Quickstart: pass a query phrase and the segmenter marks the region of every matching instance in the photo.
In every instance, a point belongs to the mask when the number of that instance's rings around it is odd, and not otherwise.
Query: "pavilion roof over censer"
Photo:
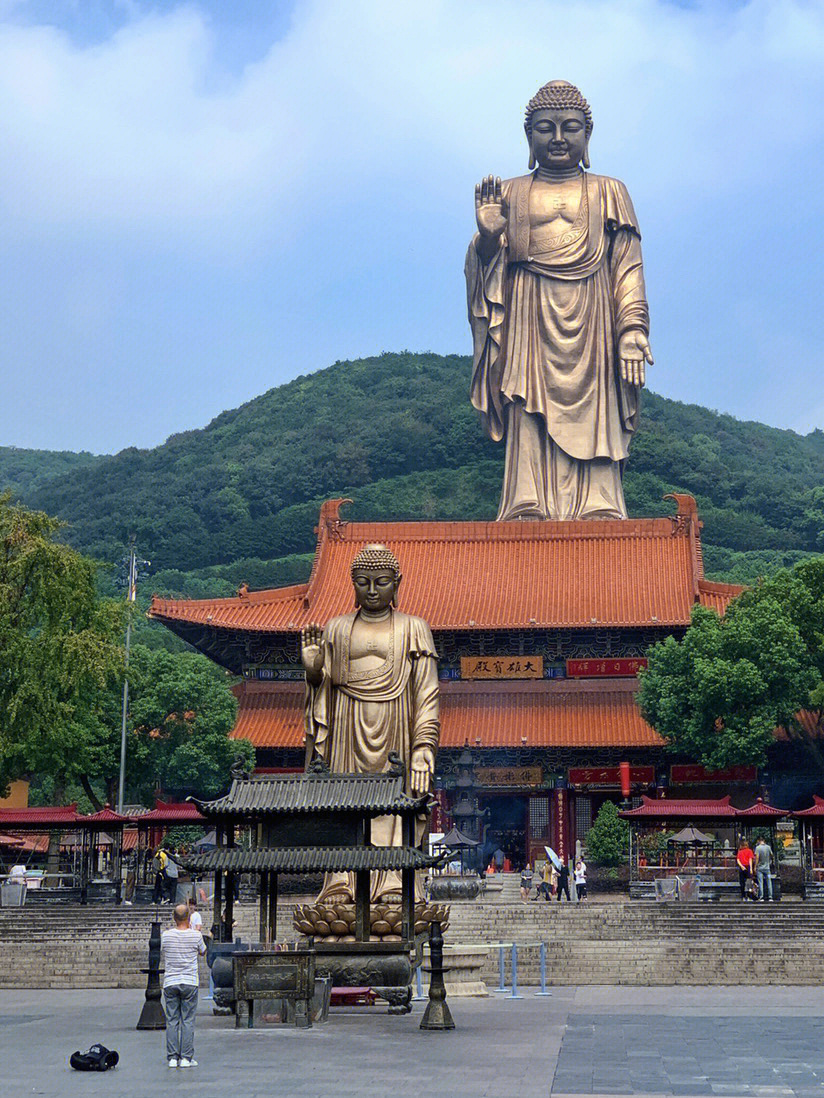
[[[339,509],[347,500],[328,500],[321,508],[315,559],[307,584],[251,592],[242,588],[235,598],[187,600],[154,598],[148,614],[197,646],[221,631],[264,634],[296,633],[309,622],[323,623],[352,609],[350,566],[353,557],[365,543],[383,542],[396,554],[406,575],[400,590],[399,609],[424,618],[434,630],[585,628],[599,627],[688,626],[693,605],[702,604],[721,612],[744,588],[705,581],[697,506],[691,495],[673,495],[678,513],[668,518],[596,521],[359,523],[342,520]],[[219,659],[213,645],[207,654]]]
[[[323,872],[413,870],[429,868],[441,861],[443,856],[426,854],[419,849],[410,847],[349,846],[341,847],[281,847],[252,850],[223,846],[202,854],[191,854],[180,860],[186,867],[201,872],[220,870],[251,873],[269,871],[288,873],[310,873]]]
[[[334,812],[352,812],[371,817],[386,814],[406,815],[415,814],[426,806],[429,797],[413,798],[404,793],[404,776],[400,767],[386,773],[376,774],[332,774],[316,761],[315,767],[306,773],[288,774],[265,774],[233,779],[230,791],[224,796],[207,802],[191,798],[205,817],[215,819],[250,819],[271,816],[290,816]]]

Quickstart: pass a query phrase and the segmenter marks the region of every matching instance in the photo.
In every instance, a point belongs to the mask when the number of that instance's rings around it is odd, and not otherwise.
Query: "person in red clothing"
[[[745,836],[742,836],[739,844],[739,848],[737,852],[736,859],[739,875],[739,883],[741,899],[746,899],[746,894],[747,882],[751,878],[754,856],[754,852],[749,846]]]

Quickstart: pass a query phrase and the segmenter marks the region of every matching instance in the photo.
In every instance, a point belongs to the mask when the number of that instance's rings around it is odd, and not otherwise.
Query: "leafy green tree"
[[[88,769],[100,730],[97,711],[100,694],[115,686],[122,673],[122,605],[98,596],[95,579],[96,564],[57,540],[62,524],[51,516],[11,504],[9,494],[0,497],[0,789],[16,778],[48,773],[55,779],[55,798]]]
[[[591,828],[587,834],[585,844],[588,857],[595,863],[602,866],[613,867],[622,864],[626,858],[629,842],[629,825],[618,816],[618,809],[612,801],[604,801]]]
[[[176,796],[192,793],[208,796],[217,794],[227,787],[231,764],[239,755],[249,767],[254,766],[254,749],[248,741],[228,739],[237,715],[237,702],[230,690],[227,674],[198,653],[152,650],[138,644],[133,648],[130,666],[130,725],[133,730],[128,742],[127,784],[130,794],[148,804],[157,793]]]
[[[669,637],[649,650],[649,668],[642,674],[638,701],[643,717],[664,736],[670,749],[696,760],[713,769],[731,765],[763,763],[777,727],[785,728],[790,738],[805,746],[816,766],[824,772],[824,760],[819,743],[824,720],[824,560],[812,557],[789,570],[781,569],[731,603],[723,620],[713,611],[698,607],[693,611],[692,624],[681,641]]]

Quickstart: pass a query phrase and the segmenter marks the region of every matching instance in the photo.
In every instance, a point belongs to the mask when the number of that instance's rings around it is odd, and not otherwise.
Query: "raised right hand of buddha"
[[[504,213],[501,178],[488,175],[475,188],[475,208],[477,225],[481,236],[491,241],[497,241],[503,233],[507,224],[507,219]]]
[[[313,677],[319,676],[322,670],[324,661],[322,638],[322,629],[317,623],[310,623],[301,631],[301,657],[303,665],[307,674]]]

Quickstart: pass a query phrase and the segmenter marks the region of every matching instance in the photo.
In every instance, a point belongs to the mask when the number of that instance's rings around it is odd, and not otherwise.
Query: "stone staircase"
[[[148,965],[148,946],[151,924],[155,918],[160,918],[162,929],[171,925],[170,907],[117,907],[111,904],[82,906],[78,904],[61,903],[55,906],[41,905],[0,910],[0,949],[5,962],[0,971],[0,988],[146,988],[146,975],[140,972]],[[205,980],[206,968],[202,963],[200,976]]]
[[[548,982],[559,984],[816,984],[824,980],[824,905],[791,902],[768,905],[735,902],[710,904],[669,904],[589,901],[579,905],[553,902],[497,903],[482,900],[451,904],[451,922],[446,939],[453,943],[546,942]],[[521,948],[518,957],[520,983],[537,983],[539,955],[538,948]],[[482,978],[497,983],[498,949],[492,949]],[[506,971],[509,976],[509,954],[506,950]]]
[[[540,901],[523,904],[518,897],[517,878],[495,897],[469,902],[452,902],[447,944],[519,943],[519,983],[537,983],[539,950],[526,944],[546,942],[549,983],[650,985],[663,984],[824,984],[824,904],[792,902],[765,905],[735,902],[671,904],[590,901],[577,905]],[[0,987],[61,988],[123,987],[144,988],[150,926],[158,914],[163,928],[171,923],[169,908],[64,905],[0,910],[0,946],[7,961],[0,972]],[[258,905],[249,903],[236,907],[237,934],[247,941],[257,940]],[[291,899],[279,908],[278,938],[293,939]],[[482,974],[490,988],[498,983],[498,950],[492,948]],[[506,950],[506,978],[510,976],[510,949]],[[204,923],[211,923],[210,912],[202,911]]]

